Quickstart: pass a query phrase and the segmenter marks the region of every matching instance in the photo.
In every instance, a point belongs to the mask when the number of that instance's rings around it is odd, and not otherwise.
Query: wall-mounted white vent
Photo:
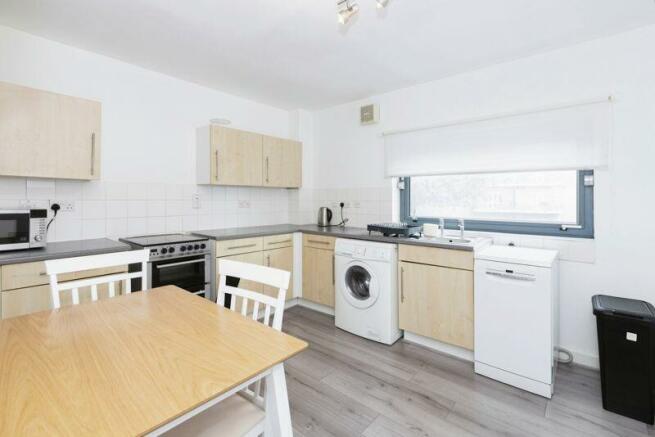
[[[365,105],[360,108],[360,121],[362,125],[374,124],[379,122],[379,105],[375,104],[371,104],[369,105]]]

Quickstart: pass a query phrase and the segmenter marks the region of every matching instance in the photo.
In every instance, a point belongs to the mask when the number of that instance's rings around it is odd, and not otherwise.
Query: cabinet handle
[[[286,240],[284,240],[272,242],[268,242],[268,245],[272,245],[288,243],[292,242],[291,238]]]
[[[237,246],[228,247],[228,250],[240,249],[254,247],[256,246],[255,242],[254,244],[243,245]]]
[[[217,183],[219,179],[219,153],[217,149],[215,152],[215,164],[216,168],[215,173],[215,179]]]
[[[91,176],[94,176],[95,170],[95,148],[96,136],[95,132],[91,134],[91,159],[90,172]]]
[[[334,286],[335,284],[335,256],[333,253],[332,260],[332,282]]]
[[[329,245],[331,243],[328,241],[310,240],[306,240],[310,243],[321,244],[325,245]]]
[[[400,285],[401,299],[401,303],[404,303],[405,298],[404,293],[404,269],[405,268],[401,267]]]
[[[265,162],[265,164],[266,178],[265,177],[267,184],[269,181],[269,157],[266,157]]]

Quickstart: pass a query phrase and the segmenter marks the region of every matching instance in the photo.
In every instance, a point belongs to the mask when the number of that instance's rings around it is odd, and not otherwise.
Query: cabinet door
[[[59,95],[59,105],[61,116],[60,121],[65,143],[58,149],[57,158],[57,177],[61,178],[89,180],[100,178],[100,169],[101,109],[100,103],[88,100]]]
[[[303,298],[330,307],[334,307],[335,294],[334,271],[334,252],[330,250],[319,249],[307,246],[303,248]]]
[[[54,93],[49,93],[26,87],[0,82],[0,175],[36,177],[56,177],[57,146],[61,141],[61,126],[58,122],[58,99]]]
[[[263,151],[264,167],[263,182],[264,186],[293,188],[300,187],[302,182],[302,143],[295,141],[267,136],[263,136]]]
[[[283,247],[285,248],[267,250],[263,252],[264,260],[264,265],[278,269],[291,272],[292,274],[286,296],[286,300],[293,299],[293,247]],[[277,297],[278,289],[268,286],[264,286],[263,290],[265,294],[273,297]]]
[[[400,328],[424,336],[472,350],[473,346],[473,272],[464,270],[433,266],[429,265],[401,262],[399,266],[399,288],[400,292],[399,323]]]
[[[218,126],[212,126],[211,135],[211,162],[210,166],[212,174],[211,178],[216,184],[223,185],[248,186],[261,186],[263,165],[262,150],[262,135]]]
[[[88,100],[5,83],[0,83],[0,162],[0,175],[78,179],[95,179],[99,177],[101,107],[100,103]]]
[[[259,265],[263,265],[263,252],[259,251],[260,252],[255,252],[243,254],[228,256],[217,259],[217,284],[220,284],[220,270],[218,266],[218,260],[224,259]],[[228,280],[228,285],[235,285],[240,288],[260,293],[263,293],[263,284],[246,280],[239,280],[238,284],[230,284],[230,280]],[[241,310],[241,298],[237,299],[235,308],[239,313]],[[252,309],[252,304],[249,304],[248,313],[251,313]]]
[[[1,301],[2,319],[19,316],[52,309],[51,291],[49,285],[41,285],[43,286],[32,287],[0,292]],[[72,305],[71,291],[67,290],[60,293],[61,305],[63,306]],[[109,288],[108,284],[103,284],[98,286],[98,300],[109,298]],[[80,296],[80,303],[91,301],[91,292],[90,287],[86,287],[79,290]],[[122,282],[115,282],[115,296],[122,294]]]

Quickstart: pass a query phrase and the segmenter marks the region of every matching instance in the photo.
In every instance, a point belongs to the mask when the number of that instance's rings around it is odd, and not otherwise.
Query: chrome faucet
[[[459,219],[458,222],[458,226],[460,233],[460,239],[464,241],[464,237],[465,223],[464,219]]]
[[[443,238],[444,238],[444,234],[445,222],[444,218],[440,218],[439,221],[440,233],[440,237]]]

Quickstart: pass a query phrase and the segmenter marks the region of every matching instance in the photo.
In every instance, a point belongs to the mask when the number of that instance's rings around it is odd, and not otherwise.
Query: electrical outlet
[[[196,193],[192,195],[192,208],[195,209],[200,209],[201,205],[200,204],[200,195],[197,193]]]
[[[238,206],[241,209],[249,209],[250,207],[250,201],[242,200],[243,201],[239,201]]]
[[[75,202],[73,201],[54,201],[49,203],[51,204],[58,203],[60,206],[60,212],[74,212],[75,210]]]

